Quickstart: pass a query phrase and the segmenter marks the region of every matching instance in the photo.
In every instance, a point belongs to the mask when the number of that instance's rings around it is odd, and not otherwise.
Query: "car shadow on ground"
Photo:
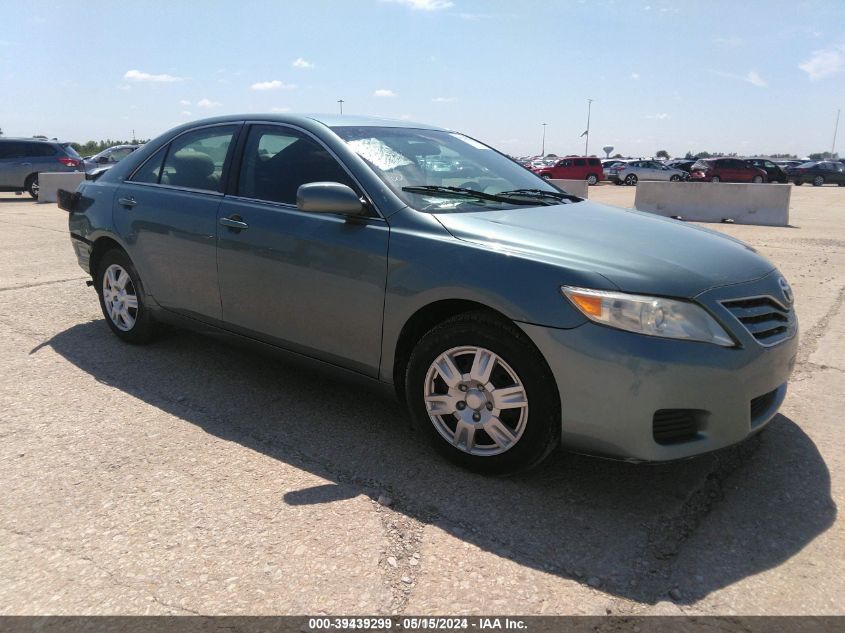
[[[15,198],[7,197],[0,197],[0,204],[12,203],[31,202],[37,201],[30,196],[25,194],[24,195],[13,197]]]
[[[678,603],[693,603],[716,590],[785,562],[831,526],[836,515],[827,467],[812,441],[792,420],[779,415],[763,433],[734,448],[690,460],[660,465],[636,465],[559,452],[539,469],[523,475],[494,478],[469,473],[442,461],[411,427],[401,405],[356,386],[326,379],[325,375],[195,334],[180,331],[148,347],[121,344],[99,320],[73,326],[35,348],[49,347],[96,379],[224,439],[230,440],[335,483],[286,492],[278,503],[297,504],[329,503],[363,494],[375,499],[383,493],[395,498],[395,510],[516,563],[601,588],[610,594],[649,603],[665,600],[669,589],[682,583],[683,590],[673,596]]]

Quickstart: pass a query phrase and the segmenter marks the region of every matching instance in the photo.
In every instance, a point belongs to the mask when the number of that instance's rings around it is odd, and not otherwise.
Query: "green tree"
[[[655,157],[657,158],[668,159],[670,158],[668,151],[664,150],[660,150],[655,153]]]
[[[838,153],[833,153],[825,151],[826,152],[822,152],[812,153],[807,156],[811,160],[827,160],[831,159],[835,160],[839,158]]]

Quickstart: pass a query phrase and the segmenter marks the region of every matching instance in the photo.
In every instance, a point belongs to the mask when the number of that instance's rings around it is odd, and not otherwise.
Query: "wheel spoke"
[[[459,420],[457,424],[454,436],[454,442],[455,446],[469,452],[474,448],[474,443],[475,427],[460,420]]]
[[[116,281],[116,285],[119,290],[125,289],[126,284],[129,279],[129,277],[125,270],[120,269]]]
[[[124,303],[127,308],[138,309],[138,303],[137,296],[133,295],[126,295],[124,298]]]
[[[498,359],[496,355],[489,351],[484,349],[478,349],[475,353],[472,366],[469,373],[470,378],[484,385],[488,384],[492,372]]]
[[[107,271],[106,277],[107,279],[107,287],[110,289],[114,289],[116,285],[117,279],[116,281],[115,270],[112,266]]]
[[[449,387],[454,387],[461,381],[462,375],[451,358],[447,353],[443,353],[435,362],[435,365],[438,372]]]
[[[493,390],[492,394],[495,408],[500,409],[522,408],[527,406],[527,396],[524,389],[521,385],[516,385],[512,386]]]
[[[500,448],[504,449],[510,446],[515,440],[514,436],[511,430],[506,426],[497,417],[491,417],[484,425],[484,429],[487,434]]]
[[[433,394],[425,396],[425,400],[429,413],[436,415],[442,415],[452,413],[456,410],[456,403],[454,398],[447,394]]]

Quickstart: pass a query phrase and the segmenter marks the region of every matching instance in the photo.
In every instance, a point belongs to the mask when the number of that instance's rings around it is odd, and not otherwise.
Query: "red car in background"
[[[542,177],[548,179],[586,180],[589,185],[594,185],[604,178],[603,168],[600,159],[593,157],[567,157],[557,161],[553,166],[550,166],[532,169],[533,172]]]
[[[766,171],[748,164],[744,160],[732,158],[719,158],[715,159],[700,159],[690,167],[690,180],[694,182],[701,181],[720,182],[767,183],[768,175]]]

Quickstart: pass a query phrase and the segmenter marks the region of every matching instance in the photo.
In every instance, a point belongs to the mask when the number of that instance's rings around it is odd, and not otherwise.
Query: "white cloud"
[[[809,59],[797,67],[808,74],[810,80],[814,81],[834,75],[842,71],[845,66],[845,45],[841,45],[827,49],[814,51],[812,55]]]
[[[190,111],[184,110],[181,113],[182,116],[188,117],[192,116],[192,113]]]
[[[745,77],[745,81],[755,86],[760,87],[766,87],[767,83],[757,72],[752,70],[753,71],[749,71]]]
[[[635,72],[632,72],[630,76],[632,80],[637,80],[640,78],[640,74]]]
[[[670,115],[667,113],[656,113],[658,114],[651,115],[647,115],[646,118],[650,119],[661,120],[665,120],[670,118]]]
[[[449,97],[439,96],[433,98],[432,101],[438,103],[448,103],[457,101],[457,97]]]
[[[291,63],[292,67],[300,69],[311,69],[315,67],[315,64],[306,60],[301,57],[299,57]]]
[[[211,109],[223,105],[219,102],[212,101],[207,98],[203,98],[197,102],[196,106],[202,108]]]
[[[388,2],[405,5],[415,10],[434,11],[448,8],[453,6],[453,2],[449,0],[381,0],[384,2]]]
[[[397,96],[395,92],[389,89],[378,89],[374,91],[373,96],[378,97],[395,97]]]
[[[253,90],[260,91],[284,89],[294,89],[296,86],[292,84],[286,84],[279,80],[272,80],[268,81],[254,83],[249,87]]]
[[[273,107],[272,109],[271,107],[271,112],[278,113],[283,113],[290,112],[291,108],[287,107]]]
[[[182,77],[173,76],[168,74],[152,74],[133,69],[126,72],[123,78],[126,80],[141,82],[168,83],[183,81]]]
[[[190,104],[192,103],[188,100],[186,100],[184,99],[179,101],[179,105],[186,106],[192,105]]]

